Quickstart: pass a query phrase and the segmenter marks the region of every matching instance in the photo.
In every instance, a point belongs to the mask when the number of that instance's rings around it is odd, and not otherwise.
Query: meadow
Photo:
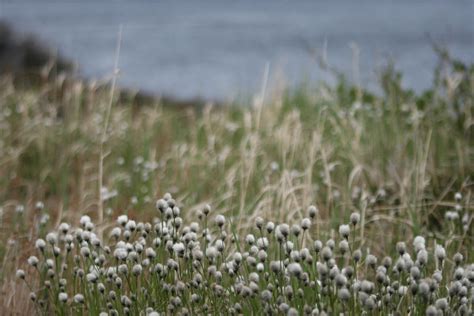
[[[350,84],[341,76],[335,86],[307,84],[294,89],[262,90],[262,94],[241,104],[176,108],[157,101],[139,105],[132,97],[117,97],[117,91],[58,76],[39,84],[24,86],[5,76],[0,82],[0,289],[1,314],[78,315],[236,314],[253,315],[361,315],[471,315],[474,308],[474,279],[473,180],[474,170],[474,66],[464,64],[445,55],[436,71],[432,89],[418,94],[402,86],[402,76],[389,67],[380,77],[380,93],[374,94]]]

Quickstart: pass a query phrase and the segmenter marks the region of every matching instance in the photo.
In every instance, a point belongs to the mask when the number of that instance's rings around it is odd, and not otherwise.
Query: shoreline
[[[41,87],[47,85],[52,82],[61,81],[61,88],[66,89],[73,85],[80,83],[94,90],[103,90],[110,89],[110,83],[105,80],[99,80],[82,77],[78,72],[78,67],[62,55],[55,56],[47,45],[38,41],[33,34],[22,34],[15,31],[8,23],[0,20],[0,77],[5,78],[12,81],[16,88],[35,87]],[[137,89],[133,89],[125,87],[117,87],[117,91],[119,100],[132,100],[132,104],[139,106],[160,103],[164,106],[173,107],[177,109],[185,109],[192,108],[201,109],[208,104],[221,106],[225,103],[218,100],[207,100],[201,97],[187,98],[180,98],[164,94],[156,94]]]

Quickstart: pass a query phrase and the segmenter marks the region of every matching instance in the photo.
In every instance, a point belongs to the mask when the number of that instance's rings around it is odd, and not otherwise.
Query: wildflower
[[[116,227],[112,229],[110,233],[110,237],[117,239],[120,237],[121,233],[121,231],[120,227]]]
[[[134,265],[132,269],[132,273],[136,276],[139,276],[141,274],[143,269],[141,265],[139,264],[135,264],[137,265]]]
[[[67,302],[68,297],[67,293],[62,292],[60,293],[59,293],[58,297],[59,301],[63,303]]]
[[[215,245],[216,249],[220,252],[224,252],[223,251],[225,247],[225,246],[224,242],[220,239],[218,239],[217,241],[216,239]]]
[[[413,245],[414,247],[416,252],[419,252],[420,250],[425,249],[425,240],[422,236],[418,236],[414,238]]]
[[[425,281],[421,281],[423,282],[420,282],[419,287],[418,287],[420,295],[426,297],[428,296],[430,292],[430,288],[429,284]]]
[[[361,290],[366,293],[369,294],[371,293],[374,288],[374,284],[372,282],[365,280],[361,282]]]
[[[440,245],[436,245],[435,251],[435,255],[437,259],[441,262],[445,259],[446,255],[446,253],[445,248]]]
[[[205,253],[207,258],[211,260],[217,257],[219,253],[215,247],[212,246],[207,248]]]
[[[396,247],[397,250],[400,255],[403,255],[406,251],[406,244],[403,242],[397,242]]]
[[[301,228],[304,230],[306,230],[310,228],[311,224],[311,220],[308,218],[304,218],[301,222]]]
[[[373,297],[368,297],[363,303],[365,307],[369,310],[373,310],[376,306],[376,305],[375,301]]]
[[[442,272],[438,270],[436,270],[433,274],[432,276],[433,280],[437,282],[438,284],[441,283],[442,279],[443,279],[442,274]]]
[[[49,214],[43,214],[40,219],[40,223],[41,225],[45,225],[49,220],[50,218]]]
[[[334,280],[335,280],[336,285],[340,288],[345,286],[347,282],[347,278],[342,274],[341,273],[337,274]]]
[[[323,246],[322,242],[319,240],[315,240],[313,244],[313,248],[316,253],[319,253],[321,250]]]
[[[145,253],[146,257],[150,259],[152,259],[156,257],[156,253],[153,248],[148,247],[150,248],[146,248]]]
[[[255,243],[255,239],[254,235],[250,234],[248,234],[245,239],[246,243],[250,244],[248,245],[253,245]]]
[[[349,225],[340,225],[339,229],[339,233],[343,239],[344,238],[347,239],[349,235],[350,231],[350,229]]]
[[[266,225],[266,229],[269,234],[272,233],[275,227],[274,223],[272,222],[268,222]]]
[[[375,268],[375,266],[377,263],[377,258],[373,255],[369,254],[368,256],[367,254],[366,263],[367,265],[373,268]]]
[[[96,282],[98,278],[96,274],[94,273],[88,273],[86,276],[87,281],[91,283],[95,283]]]
[[[59,229],[63,234],[67,234],[70,228],[70,225],[66,223],[64,223],[64,222],[60,224]]]
[[[94,228],[94,224],[91,222],[87,222],[85,225],[85,229],[89,232],[91,232]]]
[[[119,215],[117,219],[117,223],[121,226],[125,226],[127,224],[128,220],[128,216],[126,215]]]
[[[358,249],[354,251],[353,256],[353,260],[357,262],[359,262],[362,256],[362,253],[360,249]]]
[[[292,234],[297,237],[298,237],[301,231],[301,229],[299,225],[295,224],[293,226],[292,224],[291,230]]]
[[[55,233],[48,233],[46,236],[46,241],[52,245],[55,245],[57,243],[58,239],[57,234]]]
[[[277,273],[280,272],[283,265],[280,261],[271,261],[270,264],[270,269],[273,273]]]
[[[82,304],[84,303],[84,296],[81,294],[76,294],[73,299],[75,303]]]
[[[120,300],[123,306],[130,307],[132,305],[132,301],[125,295],[122,295]]]
[[[289,273],[294,276],[299,277],[302,273],[303,271],[300,264],[293,262],[295,263],[290,263],[287,268]]]
[[[333,239],[329,239],[326,243],[326,246],[330,248],[332,250],[334,250],[335,246],[335,241]]]
[[[417,262],[422,266],[426,265],[428,260],[428,254],[426,250],[422,249],[417,253]]]
[[[182,256],[183,256],[185,251],[185,247],[183,243],[178,243],[174,244],[172,248],[173,248],[173,250],[177,255],[181,257]]]
[[[459,253],[456,253],[453,258],[454,261],[457,266],[459,266],[463,261],[463,255]]]
[[[339,248],[341,253],[343,254],[349,251],[349,244],[347,240],[341,240],[339,243]]]
[[[326,261],[330,260],[332,257],[332,250],[328,247],[327,246],[322,249],[321,254],[322,258]]]
[[[24,206],[22,205],[17,205],[15,209],[15,212],[19,214],[23,214],[24,212]]]
[[[356,212],[355,212],[350,215],[350,220],[351,224],[355,226],[359,223],[360,219],[360,214]]]
[[[35,256],[30,256],[27,261],[29,265],[34,266],[32,267],[36,267],[37,266],[39,261],[37,257]]]
[[[21,269],[18,269],[16,272],[16,277],[20,279],[25,279],[25,271]]]
[[[290,229],[288,224],[280,224],[279,226],[278,224],[276,231],[278,231],[284,238],[288,237]]]
[[[465,270],[461,267],[457,267],[454,272],[454,278],[457,280],[461,280],[463,278]]]
[[[420,270],[417,266],[413,266],[412,268],[411,266],[410,273],[411,276],[414,280],[418,280],[420,278],[421,274]]]
[[[458,212],[451,211],[447,211],[445,214],[445,218],[449,221],[453,221],[459,219],[459,215]]]
[[[462,194],[460,192],[456,192],[454,196],[455,200],[458,202],[460,202],[462,199]]]
[[[317,215],[318,214],[318,210],[316,206],[312,205],[311,204],[308,208],[308,213],[310,217],[310,218],[314,219]]]
[[[90,249],[87,247],[82,247],[80,250],[81,255],[87,258],[88,257],[90,256]]]
[[[438,311],[436,307],[432,305],[431,305],[427,307],[426,312],[426,316],[435,316],[439,315]]]
[[[338,298],[343,301],[348,301],[351,297],[351,295],[348,289],[346,288],[342,288],[338,290]]]
[[[264,224],[264,222],[263,218],[259,217],[258,217],[255,219],[256,227],[261,230]]]
[[[135,232],[136,226],[137,226],[135,221],[134,220],[130,220],[126,223],[125,228],[125,229],[133,232],[134,230]]]
[[[117,259],[121,260],[125,260],[127,258],[128,254],[127,250],[123,248],[116,248],[114,252],[114,257]]]
[[[52,259],[48,259],[47,258],[46,263],[47,268],[51,269],[54,268],[54,261]]]
[[[270,301],[272,298],[272,294],[269,290],[266,290],[262,291],[261,295],[261,299],[266,302],[270,302]]]
[[[91,218],[89,216],[85,215],[81,217],[80,219],[80,223],[84,228],[86,225],[86,224],[91,222]]]
[[[256,244],[259,249],[267,250],[266,249],[268,248],[269,244],[269,242],[267,238],[265,237],[260,237],[262,238],[258,238]]]
[[[446,298],[441,298],[436,300],[435,305],[437,308],[443,311],[446,311],[448,308],[448,302]]]
[[[216,224],[221,228],[224,226],[225,222],[225,217],[222,215],[217,215],[215,219]]]
[[[206,204],[203,209],[203,212],[206,217],[210,212],[211,210],[211,206],[208,204]]]

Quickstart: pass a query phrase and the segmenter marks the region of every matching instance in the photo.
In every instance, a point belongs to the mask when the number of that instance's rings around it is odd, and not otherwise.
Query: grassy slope
[[[106,140],[101,142],[110,97],[108,91],[96,91],[78,84],[63,88],[60,81],[39,88],[17,89],[5,80],[0,86],[0,201],[2,208],[0,239],[1,278],[8,282],[10,273],[29,250],[28,242],[66,218],[75,223],[81,215],[87,214],[96,219],[104,216],[103,229],[109,227],[117,215],[124,213],[143,220],[154,216],[154,201],[165,192],[171,191],[188,214],[208,203],[220,212],[233,217],[240,229],[252,225],[256,215],[279,222],[304,218],[307,205],[316,204],[321,213],[320,229],[330,235],[355,210],[361,211],[365,225],[359,238],[374,253],[383,253],[390,250],[395,242],[419,233],[436,234],[441,240],[446,236],[444,212],[454,206],[453,193],[461,190],[466,198],[465,212],[472,212],[472,177],[474,173],[473,118],[473,70],[454,62],[447,65],[447,75],[440,76],[433,89],[419,96],[401,88],[399,76],[389,71],[382,80],[383,96],[377,97],[350,87],[342,81],[336,88],[306,86],[295,91],[276,93],[267,99],[262,108],[236,107],[173,110],[160,104],[140,108],[124,100],[113,103]],[[103,202],[99,198],[99,182],[110,191],[117,190],[117,196]],[[472,233],[451,246],[472,250]],[[8,293],[14,284],[3,282],[2,304],[11,304]],[[34,208],[37,201],[43,201],[46,207],[40,211]],[[99,169],[101,153],[104,158],[103,173]],[[472,253],[466,252],[467,261],[472,260]],[[18,205],[24,205],[24,211],[19,213]],[[41,224],[47,213],[49,220]],[[451,228],[461,233],[462,228]]]

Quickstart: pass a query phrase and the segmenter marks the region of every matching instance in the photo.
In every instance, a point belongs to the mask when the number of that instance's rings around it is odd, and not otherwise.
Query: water
[[[330,80],[330,76],[319,69],[314,57],[314,50],[321,51],[325,49],[328,63],[354,78],[352,43],[356,43],[360,51],[359,65],[360,73],[359,80],[365,86],[372,87],[376,80],[375,70],[389,59],[394,60],[398,69],[404,73],[404,85],[419,91],[430,86],[437,57],[432,49],[431,39],[449,48],[453,55],[467,62],[474,62],[474,1],[412,0],[319,1],[249,0],[232,1],[218,0],[180,1],[132,0],[0,0],[0,18],[6,19],[22,31],[35,33],[43,40],[55,47],[65,56],[77,62],[83,76],[104,78],[111,74],[113,68],[117,35],[121,24],[123,29],[119,64],[121,71],[120,84],[157,93],[163,93],[182,98],[199,96],[219,99],[254,93],[260,89],[265,65],[269,63],[271,82],[283,76],[291,86],[303,80]]]

